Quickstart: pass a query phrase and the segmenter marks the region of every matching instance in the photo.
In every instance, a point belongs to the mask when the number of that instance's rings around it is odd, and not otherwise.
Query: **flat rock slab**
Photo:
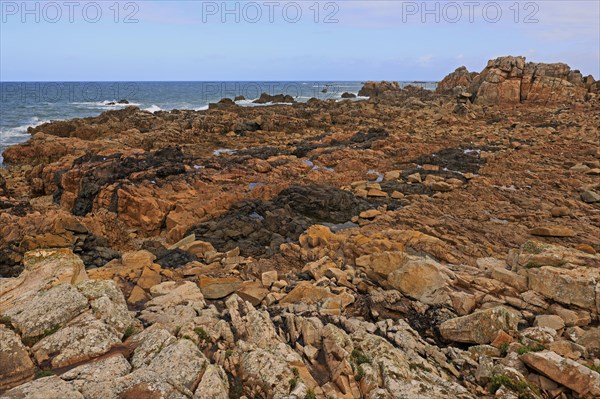
[[[241,286],[242,282],[239,278],[233,277],[216,278],[206,277],[201,277],[199,283],[200,290],[206,299],[221,299],[233,293]]]
[[[29,300],[14,307],[4,314],[10,318],[11,322],[21,333],[24,338],[29,337],[37,337],[48,334],[51,331],[65,324],[83,312],[88,306],[87,298],[74,287],[69,284],[60,284],[45,291],[41,291]]]
[[[575,237],[575,232],[569,228],[556,226],[552,226],[550,227],[537,227],[531,230],[530,234],[535,236],[550,237]]]
[[[579,363],[550,351],[542,352],[531,352],[521,356],[520,358],[525,364],[551,379],[571,389],[581,395],[587,397],[600,397],[600,374]]]
[[[22,385],[7,392],[1,397],[4,399],[65,399],[84,399],[84,396],[68,383],[56,376],[51,376],[49,377],[41,378]]]
[[[497,336],[500,330],[510,334],[516,332],[519,316],[514,312],[503,307],[499,306],[494,308],[476,312],[472,314],[448,320],[444,322],[440,325],[440,332],[443,338],[450,341],[470,343],[485,344],[492,342]]]
[[[82,260],[69,249],[55,249],[51,250],[38,250],[27,252],[24,257],[23,261],[25,269],[18,278],[8,279],[0,279],[0,315],[17,305],[29,301],[43,288],[47,289],[61,283],[66,283],[75,284],[81,281],[88,279]]]
[[[35,367],[29,356],[27,349],[21,342],[20,338],[12,331],[0,324],[0,391],[2,391],[17,386],[33,378],[35,370]]]

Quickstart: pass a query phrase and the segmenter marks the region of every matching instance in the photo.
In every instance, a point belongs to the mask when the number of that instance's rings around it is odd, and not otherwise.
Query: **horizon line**
[[[441,80],[409,80],[387,79],[371,79],[349,80],[323,80],[311,79],[289,80],[204,80],[4,80],[0,79],[0,83],[78,83],[82,82],[91,83],[133,83],[137,83],[141,82],[146,83],[220,83],[227,82],[238,83],[240,82],[245,83],[264,82],[268,83],[285,82],[293,83],[304,82],[302,83],[317,82],[319,83],[324,82],[362,82],[373,81],[377,82],[386,81],[417,83],[436,83]]]

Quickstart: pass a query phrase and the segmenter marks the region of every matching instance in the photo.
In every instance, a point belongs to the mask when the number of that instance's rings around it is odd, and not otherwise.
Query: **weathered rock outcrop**
[[[447,94],[451,93],[458,94],[455,90],[470,92],[473,96],[474,101],[479,104],[514,104],[523,102],[536,103],[560,103],[586,100],[587,93],[592,93],[596,90],[593,77],[584,78],[578,70],[571,70],[568,65],[561,63],[552,64],[525,62],[525,57],[515,57],[507,56],[490,60],[485,68],[478,74],[469,73],[463,66],[444,78],[438,86],[438,92]]]
[[[461,66],[451,73],[442,79],[438,84],[436,88],[436,92],[444,94],[452,94],[457,95],[466,90],[471,86],[473,79],[477,77],[478,73],[474,72],[469,72],[465,66]]]

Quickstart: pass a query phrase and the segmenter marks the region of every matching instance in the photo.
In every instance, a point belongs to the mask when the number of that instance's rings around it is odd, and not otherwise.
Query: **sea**
[[[246,99],[235,101],[239,106],[259,106],[251,102],[259,97],[261,93],[290,95],[300,102],[307,101],[311,98],[340,100],[343,93],[357,94],[364,82],[354,81],[343,81],[328,82],[324,81],[246,82],[225,81],[221,82],[171,82],[0,82],[0,165],[3,165],[2,152],[6,147],[27,141],[31,137],[27,131],[29,127],[35,127],[50,121],[96,116],[105,111],[119,109],[133,105],[150,112],[179,109],[203,110],[208,109],[208,104],[227,97],[233,99],[241,95]],[[398,82],[403,86],[411,84],[435,90],[436,82],[408,82]]]

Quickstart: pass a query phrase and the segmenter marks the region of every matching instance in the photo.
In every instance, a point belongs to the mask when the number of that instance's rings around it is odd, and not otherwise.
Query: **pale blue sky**
[[[137,24],[122,21],[135,8],[126,1],[119,2],[118,24],[114,20],[114,0],[96,1],[103,13],[96,24],[86,21],[82,12],[85,5],[88,19],[95,18],[95,6],[81,0],[73,10],[73,23],[69,22],[69,10],[64,1],[56,1],[63,16],[57,18],[56,9],[45,1],[27,3],[33,14],[26,14],[19,1],[0,0],[0,81],[164,80],[438,80],[458,66],[465,65],[471,70],[482,70],[488,59],[504,55],[525,55],[530,62],[565,62],[584,73],[600,78],[600,0],[520,2],[515,8],[516,1],[480,1],[470,6],[464,1],[455,1],[455,6],[443,8],[447,1],[429,1],[426,6],[432,13],[423,15],[423,2],[383,1],[319,1],[318,24],[315,20],[314,0],[297,1],[283,10],[290,1],[282,0],[273,8],[273,22],[269,21],[269,6],[263,1],[228,2],[227,8],[239,7],[240,22],[236,23],[234,14],[222,15],[222,1],[135,1]],[[335,10],[336,23],[324,23],[325,16]],[[285,20],[294,18],[298,6],[303,15],[296,24]],[[248,20],[256,17],[257,6],[263,14],[256,23]],[[532,13],[537,22],[525,23],[525,18]],[[496,5],[500,6],[502,17],[496,18]],[[474,21],[468,21],[471,10]],[[457,9],[463,14],[458,18]]]

